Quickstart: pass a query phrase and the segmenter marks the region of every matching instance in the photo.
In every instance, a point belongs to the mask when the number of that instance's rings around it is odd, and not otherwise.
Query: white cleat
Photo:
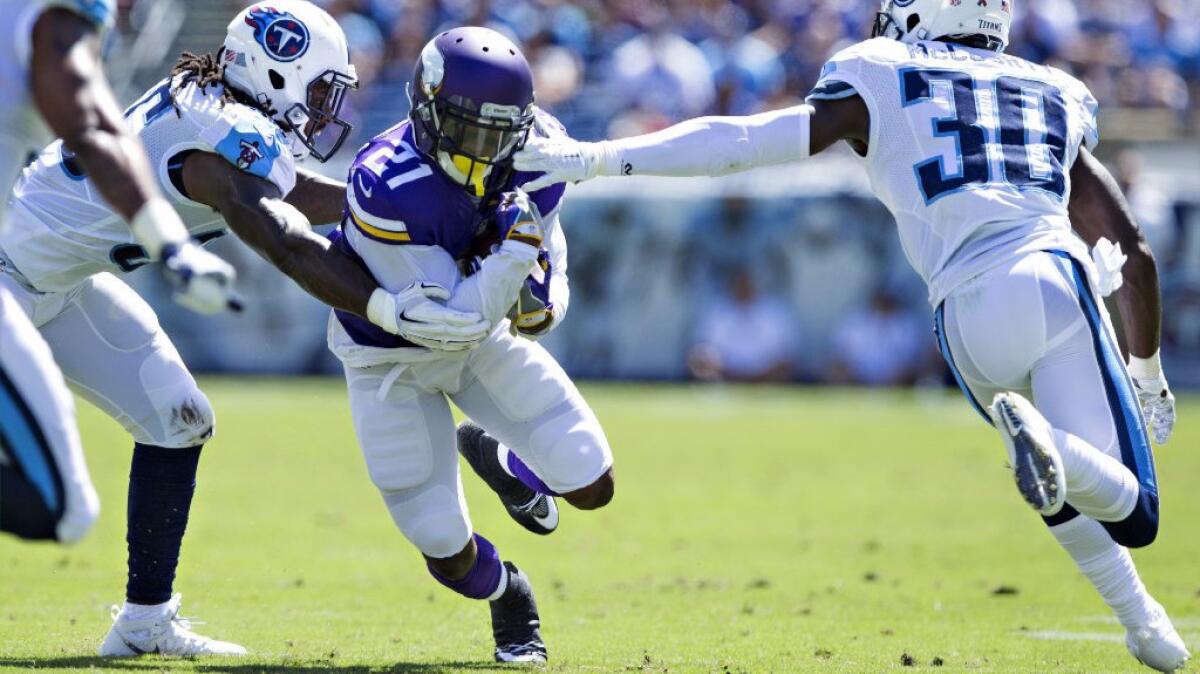
[[[1018,489],[1025,500],[1043,516],[1050,517],[1061,511],[1066,499],[1066,477],[1061,458],[1054,444],[1050,426],[1046,420],[1028,400],[1016,393],[1006,392],[996,395],[991,406],[993,422],[1000,432],[1006,447]]]
[[[1132,655],[1144,665],[1159,672],[1170,673],[1182,670],[1190,658],[1190,654],[1185,644],[1175,629],[1165,611],[1160,605],[1155,604],[1149,620],[1144,625],[1128,629],[1126,637],[1126,645]]]
[[[189,657],[209,655],[230,656],[244,656],[248,651],[242,646],[205,637],[191,631],[191,621],[178,615],[182,595],[177,593],[152,616],[145,618],[132,619],[118,606],[112,606],[113,624],[98,651],[101,657],[127,657],[154,654]]]

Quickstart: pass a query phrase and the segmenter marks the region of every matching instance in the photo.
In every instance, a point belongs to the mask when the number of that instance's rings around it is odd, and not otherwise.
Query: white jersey
[[[0,250],[33,287],[43,292],[66,291],[99,272],[128,272],[149,262],[148,253],[137,244],[126,222],[109,207],[60,140],[43,149],[36,161],[25,169],[10,197],[9,227],[0,234]],[[192,82],[182,85],[164,79],[129,108],[125,119],[144,145],[162,191],[180,215],[189,233],[203,241],[224,233],[225,223],[216,211],[183,195],[180,171],[185,155],[194,151],[217,154],[244,171],[274,183],[285,196],[295,187],[295,166],[290,146],[281,129],[260,111],[245,105],[221,101],[222,86],[209,86],[205,91]]]
[[[16,180],[22,168],[34,153],[50,140],[50,135],[36,110],[32,100],[28,79],[32,42],[32,32],[38,18],[50,8],[63,8],[76,12],[102,29],[112,25],[115,13],[115,0],[0,0],[0,16],[4,17],[5,27],[0,29],[0,105],[0,191],[6,194]],[[6,199],[0,199],[0,224],[4,219]]]
[[[1090,148],[1098,142],[1097,103],[1084,84],[1060,70],[999,53],[940,42],[903,43],[879,37],[848,48],[830,59],[810,99],[833,99],[859,95],[870,111],[871,123],[867,168],[874,192],[896,217],[902,244],[910,263],[929,285],[931,302],[936,306],[958,285],[1020,254],[1040,250],[1063,250],[1083,261],[1089,260],[1085,244],[1073,233],[1067,211],[1071,190],[1070,171],[1083,143]]]

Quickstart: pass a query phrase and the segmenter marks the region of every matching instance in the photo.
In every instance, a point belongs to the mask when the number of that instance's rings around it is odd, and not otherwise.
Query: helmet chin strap
[[[492,165],[476,162],[465,156],[452,154],[439,150],[437,154],[439,163],[445,172],[465,187],[470,188],[476,197],[483,197],[485,193],[485,185],[491,171]]]

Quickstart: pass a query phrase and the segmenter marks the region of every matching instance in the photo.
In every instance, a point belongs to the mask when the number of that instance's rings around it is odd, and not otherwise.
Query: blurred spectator
[[[867,306],[849,313],[832,333],[832,365],[827,379],[834,382],[860,385],[881,386],[909,385],[914,383],[925,362],[926,347],[930,342],[929,332],[922,321],[905,309],[890,291],[881,288],[875,291]]]
[[[1143,157],[1134,150],[1126,150],[1118,155],[1114,173],[1138,223],[1159,260],[1165,262],[1174,256],[1175,219],[1173,202],[1168,195],[1147,180],[1143,179]]]
[[[689,352],[689,367],[694,377],[703,381],[778,382],[791,380],[794,370],[793,356],[798,339],[795,319],[781,300],[760,295],[749,270],[743,269],[730,274],[727,292],[707,306],[701,315],[697,326],[695,343]]]

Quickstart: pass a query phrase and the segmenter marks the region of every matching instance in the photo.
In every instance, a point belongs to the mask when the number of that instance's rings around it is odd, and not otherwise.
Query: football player
[[[714,176],[802,159],[844,140],[864,160],[874,191],[895,216],[906,255],[928,284],[940,349],[974,408],[1001,432],[1021,495],[1043,516],[1052,533],[1125,626],[1129,651],[1144,664],[1166,673],[1181,668],[1190,655],[1161,605],[1146,592],[1127,549],[1149,545],[1157,536],[1159,499],[1148,426],[1160,444],[1169,438],[1175,419],[1174,402],[1160,365],[1160,293],[1155,261],[1112,177],[1090,152],[1098,141],[1097,104],[1085,85],[1062,71],[1004,54],[1013,18],[1013,0],[887,0],[879,11],[873,39],[844,49],[828,62],[805,105],[747,117],[711,117],[685,122],[655,134],[597,143],[535,138],[515,160],[517,169],[546,172],[528,190],[605,175]],[[1128,342],[1128,361],[1123,358],[1101,296],[1119,288],[1120,315]]]
[[[345,186],[296,169],[297,153],[325,161],[340,147],[351,128],[337,116],[347,91],[357,86],[344,35],[332,17],[311,3],[295,0],[274,0],[251,5],[236,16],[217,55],[183,55],[170,75],[128,109],[125,122],[147,148],[153,173],[168,202],[158,202],[160,210],[177,210],[188,234],[203,241],[223,234],[227,227],[318,299],[359,316],[386,334],[400,334],[423,349],[467,349],[485,338],[490,327],[478,314],[448,309],[430,298],[449,294],[430,283],[386,292],[352,259],[312,232],[308,224],[340,220]],[[169,241],[135,241],[112,208],[95,196],[96,181],[107,168],[87,165],[61,140],[45,148],[16,184],[10,204],[10,226],[0,234],[0,282],[45,338],[68,381],[85,397],[121,423],[135,439],[127,508],[128,580],[124,607],[114,607],[114,622],[99,651],[102,656],[125,656],[145,653],[241,655],[244,647],[196,635],[178,615],[180,599],[172,587],[193,493],[201,448],[214,432],[213,410],[146,302],[117,277],[161,256]]]
[[[535,122],[547,135],[564,135],[556,120],[535,108],[530,68],[517,45],[486,28],[465,27],[443,32],[425,46],[414,71],[410,118],[372,140],[359,153],[349,172],[345,217],[333,244],[367,268],[386,289],[428,282],[451,290],[448,307],[480,314],[494,328],[484,343],[464,353],[431,352],[383,331],[350,312],[335,311],[330,319],[329,346],[344,364],[354,427],[369,473],[398,529],[425,557],[430,574],[442,585],[470,599],[489,600],[498,661],[543,662],[547,658],[535,602],[528,578],[470,526],[458,470],[457,445],[521,523],[545,534],[558,523],[553,497],[559,495],[580,510],[604,507],[613,496],[612,458],[608,443],[593,412],[554,358],[534,340],[555,328],[567,311],[566,243],[558,217],[563,186],[525,192],[521,188],[536,175],[512,170],[510,155],[526,138]],[[450,401],[472,418],[456,435]]]
[[[10,21],[0,45],[0,175],[0,224],[6,220],[7,193],[29,157],[48,140],[43,120],[78,159],[78,163],[98,173],[93,187],[112,208],[126,234],[145,245],[160,244],[154,250],[184,303],[200,310],[219,310],[227,304],[234,275],[231,267],[189,241],[184,226],[162,198],[138,138],[120,122],[120,114],[104,77],[100,57],[101,35],[114,20],[113,2],[74,0],[0,0],[0,13]],[[6,288],[0,290],[0,529],[26,539],[74,543],[90,529],[100,506],[84,461],[74,417],[74,402],[44,340]]]

